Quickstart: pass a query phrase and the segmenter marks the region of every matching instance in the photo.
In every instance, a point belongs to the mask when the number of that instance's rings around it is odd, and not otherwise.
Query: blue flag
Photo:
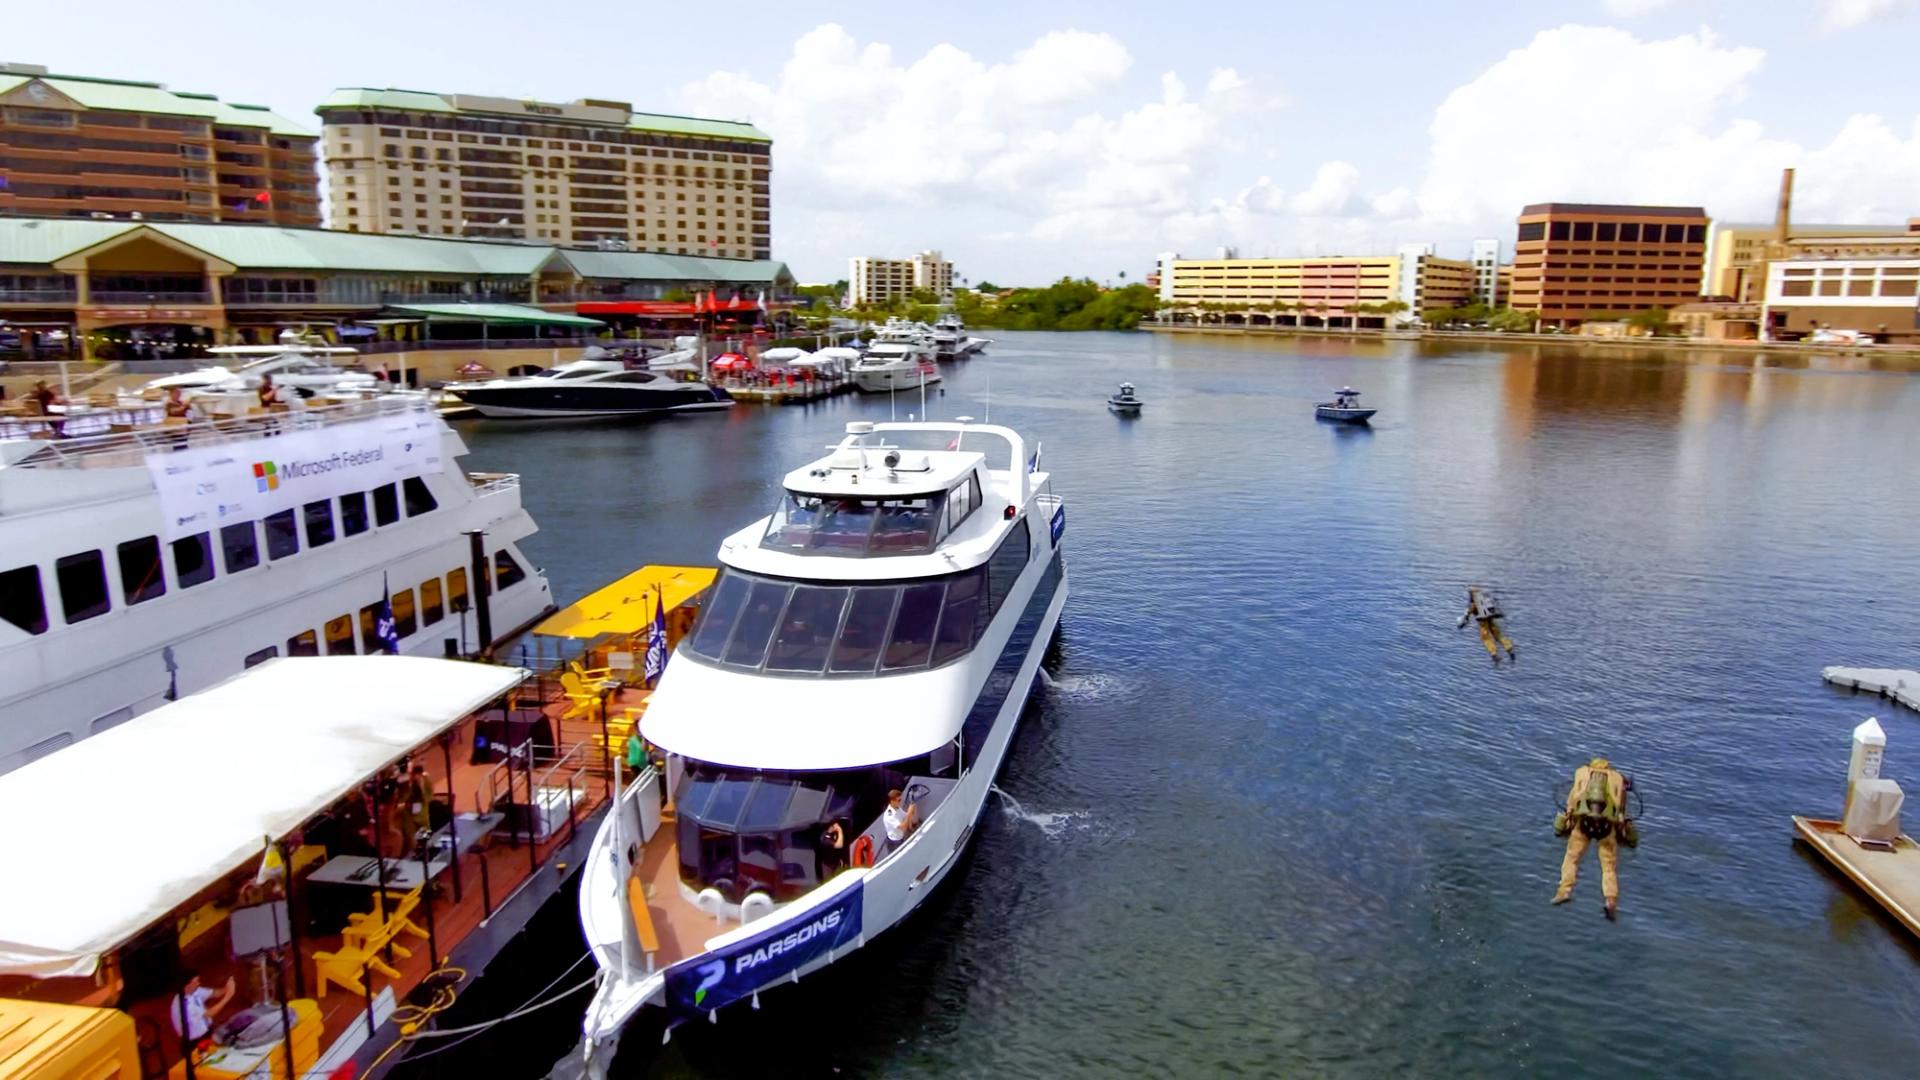
[[[392,610],[386,574],[383,574],[383,596],[377,615],[375,625],[375,635],[380,641],[383,653],[396,656],[399,652],[399,642],[396,625]]]
[[[1031,474],[1038,471],[1041,455],[1042,444],[1037,443],[1034,451],[1027,463],[1027,472]]]
[[[644,660],[644,675],[649,684],[663,673],[668,654],[667,636],[664,620],[664,593],[656,591],[655,614],[648,632],[648,642]]]

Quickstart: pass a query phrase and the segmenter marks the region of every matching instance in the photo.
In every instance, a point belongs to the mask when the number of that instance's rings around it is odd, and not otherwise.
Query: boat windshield
[[[761,542],[763,548],[798,554],[850,557],[876,557],[925,554],[931,551],[942,535],[947,495],[943,492],[888,499],[861,499],[832,496],[816,496],[787,492],[771,518]]]

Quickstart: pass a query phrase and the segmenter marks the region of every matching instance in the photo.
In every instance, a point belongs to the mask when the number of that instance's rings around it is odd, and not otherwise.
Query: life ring
[[[868,867],[873,865],[874,855],[874,844],[871,836],[861,835],[853,844],[850,851],[850,864],[857,867]]]

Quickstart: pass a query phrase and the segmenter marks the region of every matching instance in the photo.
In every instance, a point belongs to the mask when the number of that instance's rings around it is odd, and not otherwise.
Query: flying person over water
[[[1468,586],[1468,607],[1457,623],[1457,628],[1462,628],[1471,620],[1477,624],[1479,635],[1483,645],[1491,657],[1498,661],[1500,648],[1504,646],[1510,658],[1516,657],[1516,648],[1498,622],[1504,615],[1490,592],[1478,586]]]
[[[1619,895],[1617,865],[1619,844],[1637,847],[1637,828],[1627,812],[1626,798],[1633,782],[1603,758],[1598,757],[1576,770],[1563,810],[1555,815],[1554,835],[1568,838],[1558,888],[1551,902],[1556,905],[1569,902],[1578,874],[1578,865],[1590,843],[1597,845],[1602,877],[1603,913],[1608,920],[1615,919]]]

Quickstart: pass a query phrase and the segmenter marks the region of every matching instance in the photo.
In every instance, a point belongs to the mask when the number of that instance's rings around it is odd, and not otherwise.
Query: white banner
[[[163,513],[162,539],[169,541],[242,521],[261,518],[311,502],[374,488],[442,470],[440,424],[432,411],[410,410],[389,415],[312,427],[299,427],[298,413],[278,414],[269,422],[280,424],[280,434],[148,454],[147,463]]]

